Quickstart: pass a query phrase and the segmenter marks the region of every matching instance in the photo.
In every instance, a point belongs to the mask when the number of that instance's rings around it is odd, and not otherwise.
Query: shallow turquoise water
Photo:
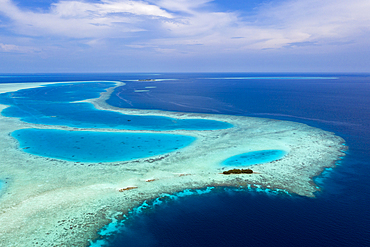
[[[28,153],[41,156],[78,162],[111,162],[131,160],[163,154],[174,151],[187,146],[197,138],[190,136],[167,134],[137,133],[96,132],[86,131],[70,131],[50,129],[22,129],[12,132],[12,136],[19,141],[21,149]]]
[[[282,150],[262,150],[260,151],[255,151],[241,154],[234,156],[231,157],[222,162],[223,165],[232,166],[247,166],[257,164],[266,163],[271,162],[275,160],[281,159],[288,152],[286,152]]]
[[[0,180],[0,198],[6,191],[7,184],[5,183],[8,183],[3,180]]]
[[[8,117],[16,117],[25,122],[38,124],[51,125],[58,125],[81,128],[111,128],[116,129],[139,130],[207,130],[232,128],[231,124],[225,122],[202,119],[180,119],[158,116],[139,116],[122,114],[117,112],[96,109],[92,104],[80,101],[99,97],[99,94],[108,88],[116,85],[112,82],[101,81],[101,82],[68,83],[49,85],[45,87],[26,89],[8,93],[0,94],[0,104],[11,105],[0,113]]]

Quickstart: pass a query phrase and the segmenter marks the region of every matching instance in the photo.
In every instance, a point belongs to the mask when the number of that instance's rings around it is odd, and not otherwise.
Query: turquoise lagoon
[[[0,197],[2,195],[3,191],[5,188],[5,183],[4,182],[0,180]]]
[[[95,128],[133,130],[154,130],[158,131],[179,130],[204,130],[223,129],[232,127],[230,123],[203,119],[178,119],[160,116],[150,116],[128,115],[113,111],[96,109],[93,104],[82,101],[97,98],[107,89],[116,86],[116,82],[108,81],[87,81],[85,82],[59,83],[36,88],[25,89],[14,92],[0,94],[0,104],[10,105],[1,112],[3,116],[20,118],[24,122],[47,125],[67,126],[77,128]],[[18,140],[21,149],[28,153],[41,156],[77,162],[117,162],[149,157],[175,151],[192,143],[196,137],[171,134],[129,133],[86,131],[72,131],[52,129],[22,129],[13,132],[12,136]]]
[[[202,119],[178,119],[160,116],[149,116],[127,115],[116,112],[96,109],[93,104],[80,101],[99,97],[100,93],[111,87],[115,86],[115,82],[82,82],[78,83],[72,83],[54,84],[43,87],[29,89],[25,89],[14,92],[0,94],[0,103],[11,106],[1,112],[3,116],[20,118],[23,122],[48,125],[59,125],[80,128],[107,128],[133,130],[208,130],[232,128],[231,124],[225,122]]]
[[[190,136],[167,134],[139,133],[103,132],[87,131],[71,131],[51,129],[23,129],[12,132],[12,136],[18,140],[21,149],[28,153],[40,156],[53,158],[77,162],[111,162],[124,161],[148,157],[172,152],[187,146],[197,138]]]
[[[222,162],[222,165],[231,166],[247,166],[257,164],[266,163],[274,161],[280,159],[287,154],[287,152],[282,150],[259,150],[261,151],[257,151],[249,152],[245,153],[234,156],[231,157]]]

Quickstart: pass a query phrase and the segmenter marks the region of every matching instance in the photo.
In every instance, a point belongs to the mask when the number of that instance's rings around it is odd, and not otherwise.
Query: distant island
[[[155,79],[140,79],[137,81],[155,81]]]

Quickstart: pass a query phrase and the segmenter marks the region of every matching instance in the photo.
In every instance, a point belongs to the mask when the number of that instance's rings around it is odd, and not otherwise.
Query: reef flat
[[[311,180],[326,168],[335,166],[335,162],[344,154],[344,140],[330,132],[293,122],[237,116],[200,114],[116,108],[104,103],[114,88],[110,88],[98,98],[86,100],[98,109],[132,115],[153,116],[161,116],[179,119],[201,119],[225,122],[231,124],[232,128],[208,130],[137,130],[80,128],[64,126],[26,123],[16,118],[0,116],[0,180],[6,183],[5,191],[0,195],[0,242],[5,246],[85,246],[98,237],[97,231],[114,218],[119,218],[133,208],[141,204],[145,200],[160,197],[162,193],[171,194],[188,189],[205,188],[209,186],[224,186],[241,187],[258,186],[275,190],[283,190],[303,196],[313,197],[318,188]],[[196,137],[192,144],[176,151],[129,161],[92,163],[86,162],[76,162],[44,157],[30,154],[21,149],[16,139],[11,136],[12,132],[29,128],[65,130],[69,131],[108,131],[114,133],[150,133],[173,134]],[[283,150],[286,154],[281,159],[262,164],[248,165],[247,168],[253,170],[252,174],[235,174],[225,175],[221,173],[234,168],[221,164],[228,158],[242,154],[262,150]],[[0,92],[8,92],[27,87],[34,87],[34,84],[1,84]],[[8,107],[0,104],[0,111]],[[244,168],[238,164],[238,169]]]

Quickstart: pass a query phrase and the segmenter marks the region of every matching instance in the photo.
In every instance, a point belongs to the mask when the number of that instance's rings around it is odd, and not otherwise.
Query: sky
[[[0,73],[60,73],[91,72],[344,72],[370,72],[370,0],[163,0],[0,0]]]

